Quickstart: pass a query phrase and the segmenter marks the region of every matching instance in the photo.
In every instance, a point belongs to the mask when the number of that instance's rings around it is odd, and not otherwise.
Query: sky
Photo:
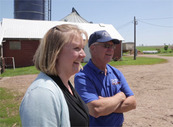
[[[124,42],[134,42],[134,16],[137,22],[136,29],[136,45],[138,46],[145,45],[143,46],[160,45],[173,45],[173,0],[52,0],[52,7],[51,20],[56,21],[60,20],[72,12],[73,6],[83,18],[90,22],[97,23],[112,24],[125,40]],[[14,18],[14,0],[0,0],[0,22],[4,18]]]

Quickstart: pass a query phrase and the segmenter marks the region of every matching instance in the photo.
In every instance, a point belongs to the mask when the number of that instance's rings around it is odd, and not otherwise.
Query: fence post
[[[15,62],[14,57],[12,57],[13,64],[13,68],[15,71]]]

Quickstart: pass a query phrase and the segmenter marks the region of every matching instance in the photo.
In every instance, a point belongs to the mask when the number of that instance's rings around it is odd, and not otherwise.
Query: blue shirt
[[[107,74],[105,77],[105,72],[104,72],[100,70],[93,64],[91,60],[83,67],[85,68],[75,75],[74,84],[75,82],[75,88],[85,103],[88,103],[95,100],[98,100],[98,96],[106,97],[110,97],[120,92],[125,92],[123,93],[127,96],[126,97],[134,95],[127,82],[125,78],[121,72],[117,69],[116,68],[111,66],[108,63],[106,66],[107,70]],[[101,116],[97,118],[95,118],[90,115],[90,126],[109,126],[114,127],[121,126],[124,120],[123,114],[121,113],[112,113],[106,116]]]

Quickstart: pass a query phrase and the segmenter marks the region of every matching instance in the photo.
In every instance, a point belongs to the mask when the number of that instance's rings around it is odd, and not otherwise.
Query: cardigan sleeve
[[[42,127],[53,127],[70,126],[70,124],[68,121],[68,107],[65,106],[67,106],[64,98],[60,91],[57,93],[55,93],[59,95],[58,96],[52,91],[49,89],[42,87],[38,87],[34,89],[33,89],[26,93],[26,94],[21,104],[20,109],[20,113],[22,124],[23,127],[33,126]]]

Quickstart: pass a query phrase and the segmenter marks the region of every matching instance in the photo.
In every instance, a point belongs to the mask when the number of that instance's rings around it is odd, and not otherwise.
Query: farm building
[[[121,45],[123,45],[123,52],[131,51],[134,50],[134,42],[125,42]]]
[[[123,44],[122,42],[123,52],[123,53],[130,52],[131,55],[133,51],[134,53],[134,42],[124,42]]]
[[[40,41],[48,30],[56,25],[65,24],[73,24],[78,26],[78,27],[87,31],[88,35],[92,34],[94,31],[101,30],[107,30],[113,38],[116,38],[122,41],[123,39],[122,37],[114,27],[110,24],[100,24],[80,23],[67,22],[59,21],[50,21],[30,20],[10,19],[3,19],[2,23],[1,24],[0,33],[1,51],[1,56],[8,59],[7,61],[6,59],[6,63],[8,66],[8,61],[12,61],[12,56],[14,59],[16,68],[17,67],[22,67],[29,66],[33,65],[32,59],[35,52],[38,46]],[[121,58],[122,53],[121,52],[121,44],[120,42],[115,50],[115,52],[114,59],[118,59]],[[86,53],[86,58],[85,56],[84,62],[88,61],[90,57],[88,46],[86,45],[84,49]]]

